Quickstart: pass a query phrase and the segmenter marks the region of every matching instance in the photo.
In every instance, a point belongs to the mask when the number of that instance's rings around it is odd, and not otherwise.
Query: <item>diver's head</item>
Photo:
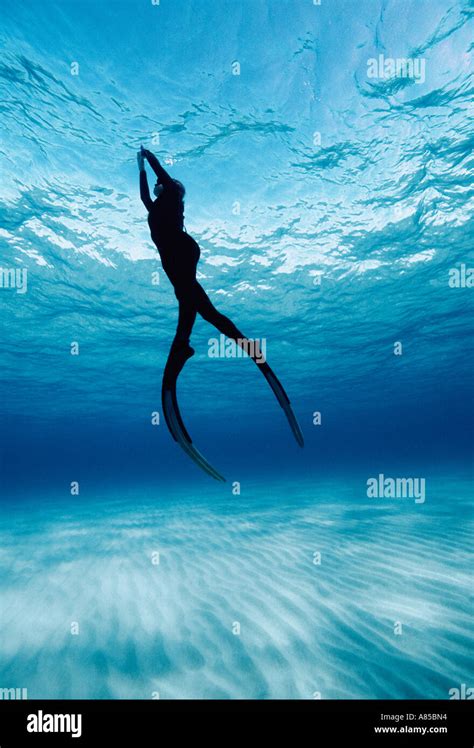
[[[185,188],[183,184],[178,180],[177,179],[173,179],[174,184],[175,184],[178,189],[179,194],[182,200],[184,199],[185,193]]]
[[[179,180],[173,179],[173,182],[177,188],[178,193],[181,199],[184,200],[185,191],[185,187]],[[162,184],[157,181],[154,187],[153,191],[155,196],[159,198],[163,192],[164,188]]]

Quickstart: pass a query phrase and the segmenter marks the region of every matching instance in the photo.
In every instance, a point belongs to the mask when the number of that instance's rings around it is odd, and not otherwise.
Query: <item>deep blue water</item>
[[[17,288],[0,287],[1,318],[2,593],[0,687],[27,687],[30,697],[149,698],[155,690],[163,697],[296,698],[448,698],[449,689],[473,682],[468,619],[472,586],[469,532],[472,528],[473,310],[473,226],[472,3],[465,0],[320,0],[209,0],[27,1],[2,0],[0,267],[3,277],[16,270]],[[305,435],[305,449],[299,449],[267,384],[249,359],[211,359],[208,342],[218,334],[198,317],[193,337],[196,354],[180,377],[179,398],[186,424],[198,447],[229,480],[220,486],[199,470],[173,442],[163,422],[152,426],[152,412],[161,413],[161,377],[177,319],[177,303],[152,244],[138,190],[136,152],[143,143],[186,185],[185,225],[202,247],[198,277],[216,305],[251,338],[265,338],[267,358],[286,388]],[[379,475],[426,479],[425,500],[367,496],[367,479]],[[412,75],[371,76],[370,60],[415,60]]]

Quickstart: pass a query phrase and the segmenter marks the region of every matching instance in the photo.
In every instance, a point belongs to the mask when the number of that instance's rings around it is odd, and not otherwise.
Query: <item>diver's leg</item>
[[[240,337],[244,337],[243,335],[229,318],[222,314],[215,308],[210,299],[200,284],[196,281],[194,288],[194,297],[197,310],[202,317],[216,328],[222,333],[235,340]]]
[[[302,447],[304,443],[303,434],[291,406],[290,400],[282,385],[260,351],[260,347],[257,342],[247,339],[228,317],[222,314],[215,308],[201,285],[196,280],[193,286],[193,297],[197,311],[204,319],[212,324],[223,334],[237,342],[257,365],[260,371],[266,379],[284,412],[297,442]]]
[[[175,294],[179,302],[179,312],[177,328],[170,350],[164,374],[164,386],[169,387],[172,382],[176,380],[180,372],[188,359],[192,357],[195,353],[194,349],[190,346],[190,338],[197,312],[193,296],[192,283],[190,284],[180,284],[175,287]]]
[[[196,317],[197,311],[192,295],[188,296],[180,294],[178,297],[179,301],[179,314],[177,327],[175,337],[173,343],[180,344],[185,344],[189,345],[192,331]]]
[[[194,285],[196,281],[196,268],[200,253],[199,247],[195,241],[182,231],[174,237],[171,243],[161,251],[164,256],[166,249],[166,264],[164,268],[167,275],[174,287],[176,297],[179,303],[179,314],[177,328],[165,368],[163,383],[165,389],[171,387],[176,380],[186,361],[194,355],[195,351],[190,345],[190,338],[197,311],[194,296]]]
[[[200,253],[198,244],[187,234],[183,233],[177,237],[174,251],[169,253],[167,273],[174,287],[176,297],[179,303],[179,315],[176,333],[173,343],[174,346],[184,346],[189,348],[190,339],[197,312],[195,297],[196,269]]]
[[[230,319],[218,312],[200,284],[196,282],[195,293],[197,311],[204,319],[212,324],[222,333],[235,340],[257,365],[269,384],[280,405],[284,411],[292,431],[298,444],[303,448],[304,440],[302,432],[291,406],[290,400],[282,385],[260,351],[260,347],[257,341],[251,341],[242,334]]]
[[[237,342],[244,351],[260,366],[264,364],[264,359],[257,341],[248,340],[229,318],[219,312],[214,306],[206,293],[200,284],[196,282],[194,290],[196,307],[201,316],[223,334]]]

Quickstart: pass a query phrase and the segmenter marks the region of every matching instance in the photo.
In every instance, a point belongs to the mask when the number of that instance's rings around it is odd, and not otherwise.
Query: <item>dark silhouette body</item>
[[[177,379],[185,363],[195,353],[190,344],[190,338],[197,313],[214,326],[217,330],[238,343],[256,363],[272,389],[287,418],[296,440],[301,447],[304,443],[303,436],[284,388],[262,355],[258,341],[248,341],[231,320],[217,310],[196,278],[196,270],[200,255],[199,245],[184,229],[184,187],[179,181],[172,179],[153,154],[142,148],[138,156],[140,171],[140,196],[148,212],[148,221],[152,238],[158,249],[164,271],[172,284],[179,303],[179,317],[176,331],[164,371],[162,386],[162,405],[167,425],[172,436],[197,465],[217,480],[225,480],[207,461],[194,446],[182,420],[177,401],[176,390]],[[144,163],[145,157],[158,178],[154,191],[158,198],[153,201],[150,195]]]

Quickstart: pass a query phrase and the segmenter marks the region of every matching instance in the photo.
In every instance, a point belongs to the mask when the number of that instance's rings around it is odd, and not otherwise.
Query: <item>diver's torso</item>
[[[159,198],[154,202],[148,215],[148,221],[152,238],[158,249],[164,270],[170,280],[175,287],[185,279],[188,283],[190,278],[195,278],[196,266],[200,256],[200,249],[197,243],[184,229],[184,204],[182,199],[172,190],[165,188]]]
[[[184,212],[182,200],[178,200],[174,194],[168,194],[165,189],[161,196],[154,202],[148,215],[148,221],[152,238],[157,246],[167,244],[178,235],[183,232],[184,222]]]
[[[200,255],[200,248],[196,241],[183,228],[182,220],[176,225],[167,221],[163,224],[151,209],[148,219],[152,238],[158,250],[164,271],[175,288],[183,279],[189,280],[190,276],[195,277],[196,268]]]

